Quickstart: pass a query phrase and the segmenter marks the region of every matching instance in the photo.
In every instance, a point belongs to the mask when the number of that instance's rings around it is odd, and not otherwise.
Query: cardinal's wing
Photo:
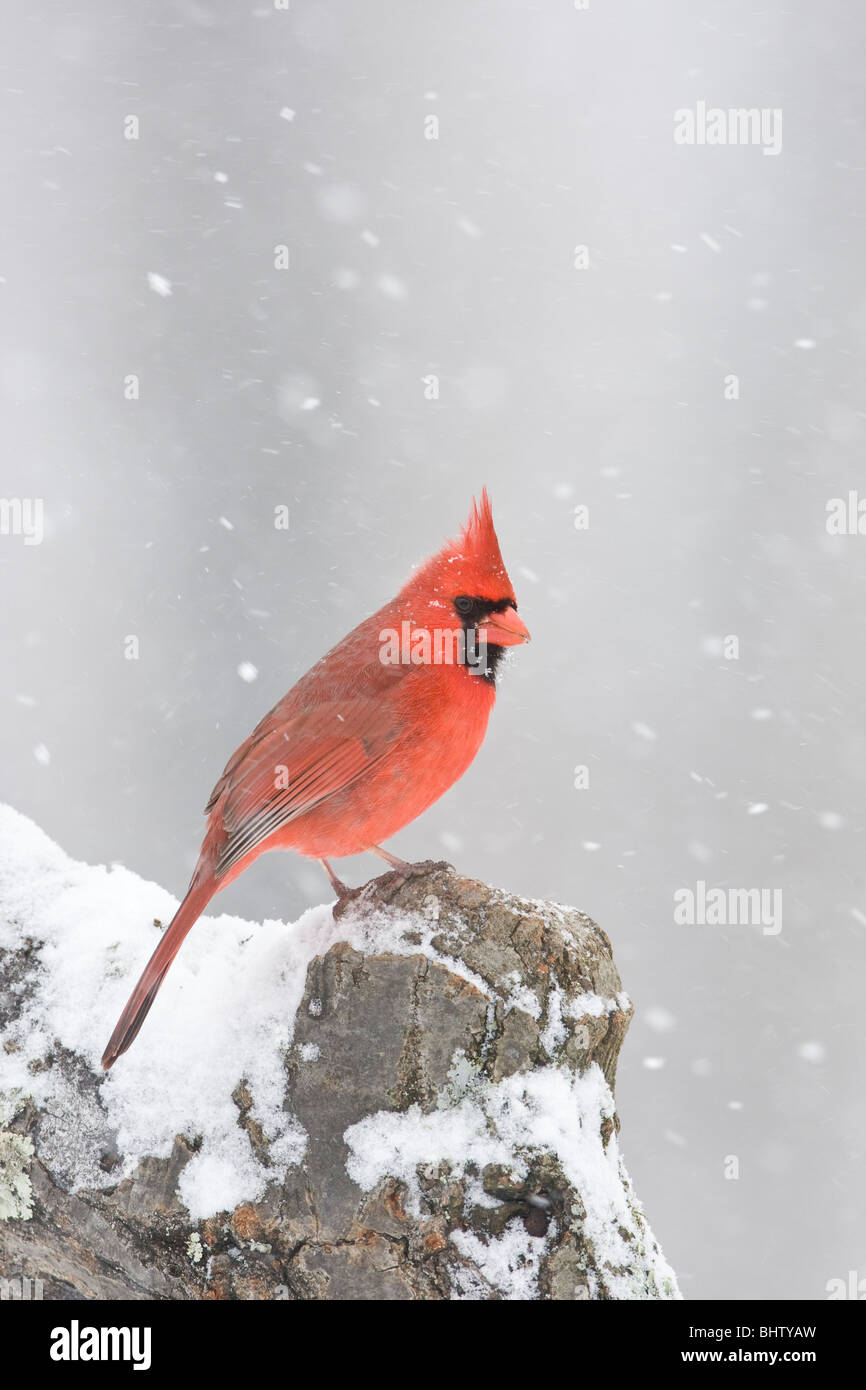
[[[399,736],[399,725],[387,703],[380,699],[356,698],[336,700],[286,717],[279,706],[263,720],[249,740],[234,755],[208,802],[208,810],[219,818],[225,834],[215,871],[218,878],[276,831],[359,779],[387,753]]]

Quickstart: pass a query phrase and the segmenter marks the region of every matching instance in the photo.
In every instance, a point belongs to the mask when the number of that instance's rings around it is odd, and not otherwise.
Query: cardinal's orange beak
[[[527,628],[513,608],[508,608],[503,611],[491,614],[484,622],[480,629],[480,636],[488,645],[507,646],[528,643],[531,639]]]

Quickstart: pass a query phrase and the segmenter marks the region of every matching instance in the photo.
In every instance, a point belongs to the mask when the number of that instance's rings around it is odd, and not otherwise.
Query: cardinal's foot
[[[335,918],[340,918],[351,905],[359,901],[369,906],[390,902],[397,892],[412,878],[425,876],[436,871],[452,870],[453,866],[446,861],[425,860],[414,864],[375,850],[395,865],[392,872],[370,882],[361,888],[346,890],[345,894],[341,894],[333,909]]]
[[[388,900],[411,878],[425,876],[437,870],[449,869],[453,867],[445,861],[436,861],[428,860],[412,863],[400,859],[375,846],[374,852],[394,866],[394,872],[386,877],[378,894]]]
[[[438,871],[449,870],[453,871],[454,866],[447,861],[436,861],[430,859],[422,861],[402,864],[398,872],[405,873],[406,878],[425,876]]]

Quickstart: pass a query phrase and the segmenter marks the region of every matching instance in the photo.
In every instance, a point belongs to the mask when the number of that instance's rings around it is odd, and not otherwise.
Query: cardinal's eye
[[[456,597],[454,601],[455,606],[460,613],[464,615],[470,613],[474,606],[472,598],[464,595]]]

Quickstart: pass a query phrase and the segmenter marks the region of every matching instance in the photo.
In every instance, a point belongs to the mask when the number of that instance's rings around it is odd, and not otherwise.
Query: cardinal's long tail
[[[163,980],[188,933],[204,909],[210,899],[222,884],[218,884],[210,874],[201,880],[194,881],[168,928],[162,937],[126,1005],[115,1028],[101,1061],[102,1068],[107,1071],[122,1053],[126,1051],[135,1039],[149,1011]]]

